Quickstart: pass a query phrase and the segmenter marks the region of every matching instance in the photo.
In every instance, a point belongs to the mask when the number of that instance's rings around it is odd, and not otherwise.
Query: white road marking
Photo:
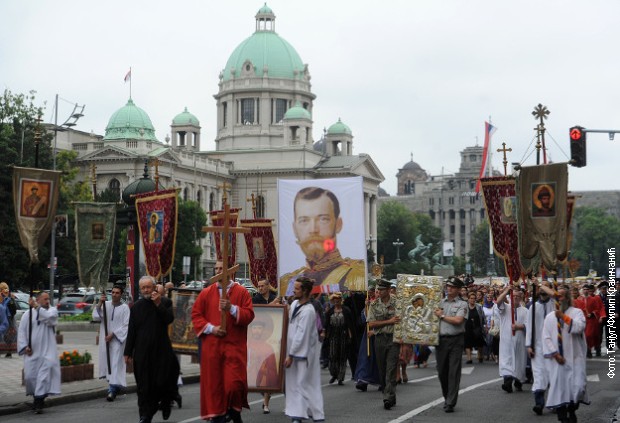
[[[590,382],[600,382],[600,378],[599,378],[598,374],[594,374],[592,375],[588,375],[587,377],[587,381]]]
[[[470,366],[472,367],[462,367],[461,375],[462,374],[469,375],[473,372],[474,368],[474,366]]]
[[[413,410],[408,413],[388,422],[389,423],[401,423],[437,405],[444,403],[444,398],[442,397],[438,399],[424,405]],[[502,378],[497,378],[484,382],[478,383],[463,389],[459,390],[459,395],[478,388],[492,383],[496,383],[503,380]]]

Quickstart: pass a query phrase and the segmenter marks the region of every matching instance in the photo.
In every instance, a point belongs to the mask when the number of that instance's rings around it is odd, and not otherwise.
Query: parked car
[[[88,293],[75,292],[66,294],[57,304],[57,308],[59,316],[68,315],[75,315],[90,311],[93,305],[98,302],[101,294],[92,292]],[[107,294],[108,300],[111,300],[111,294]]]
[[[29,305],[27,302],[16,299],[15,301],[17,308],[17,310],[15,316],[15,321],[18,322],[20,321],[25,311],[29,310]]]

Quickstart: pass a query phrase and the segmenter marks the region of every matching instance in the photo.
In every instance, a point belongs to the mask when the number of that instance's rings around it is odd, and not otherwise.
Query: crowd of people
[[[371,384],[382,392],[383,408],[390,409],[396,405],[397,384],[408,383],[407,366],[426,367],[430,355],[434,352],[446,413],[454,412],[457,404],[462,364],[485,363],[496,364],[503,381],[499,388],[509,394],[530,383],[534,401],[533,412],[539,415],[552,408],[561,422],[574,422],[580,404],[589,404],[585,369],[588,358],[601,355],[604,350],[610,299],[606,291],[608,284],[556,285],[548,281],[529,280],[527,285],[536,287],[537,296],[515,284],[503,286],[466,284],[458,277],[448,277],[444,287],[444,295],[437,309],[428,310],[439,322],[439,342],[436,346],[403,344],[394,340],[394,327],[402,321],[397,312],[395,283],[382,279],[370,282],[368,294],[354,293],[313,294],[314,281],[304,276],[296,278],[291,297],[283,299],[274,292],[266,278],[262,278],[254,297],[231,276],[226,284],[222,278],[201,291],[191,312],[193,327],[198,340],[201,369],[201,418],[217,423],[227,421],[242,422],[241,410],[248,407],[247,394],[248,327],[254,318],[253,304],[288,305],[288,319],[285,372],[286,413],[294,423],[310,418],[317,422],[324,419],[320,377],[322,367],[329,370],[331,384],[344,385],[348,371],[356,389],[366,392]],[[179,361],[172,348],[167,329],[174,319],[171,302],[166,295],[166,289],[148,275],[139,281],[141,298],[130,308],[121,301],[124,287],[114,285],[111,302],[103,294],[93,311],[93,319],[101,322],[99,375],[110,383],[106,401],[112,401],[126,386],[125,366],[132,362],[137,385],[139,418],[141,423],[149,423],[159,410],[167,421],[173,404],[183,406],[179,390]],[[34,396],[34,411],[41,414],[46,396],[60,394],[60,373],[54,334],[58,316],[45,291],[30,300],[31,311],[25,312],[16,338],[11,332],[10,296],[7,283],[0,283],[0,339],[8,345],[24,357],[24,377],[27,395]],[[411,308],[424,316],[423,302],[414,297]],[[270,393],[263,393],[263,413],[269,413]],[[222,263],[218,261],[215,273],[222,274]]]

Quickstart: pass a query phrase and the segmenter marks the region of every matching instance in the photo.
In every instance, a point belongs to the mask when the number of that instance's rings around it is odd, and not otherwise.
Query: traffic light
[[[576,127],[571,127],[569,131],[570,139],[571,159],[570,164],[576,167],[582,167],[586,166],[586,133],[583,127],[575,126]]]

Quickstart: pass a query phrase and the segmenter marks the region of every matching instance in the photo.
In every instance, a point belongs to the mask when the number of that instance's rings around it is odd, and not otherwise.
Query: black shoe
[[[592,352],[589,350],[588,349],[586,356],[588,358],[592,358]]]
[[[116,397],[116,393],[110,392],[109,392],[106,398],[108,402],[112,402],[114,401]]]
[[[242,419],[241,418],[241,414],[240,412],[233,409],[229,409],[228,412],[228,416],[233,423],[243,423]]]
[[[533,411],[538,415],[542,415],[543,413],[543,407],[539,405],[535,405],[533,408]]]
[[[42,414],[43,410],[44,403],[44,399],[42,398],[36,398],[34,399],[33,408],[33,412],[36,414]]]
[[[338,380],[338,385],[343,385],[344,384],[343,380]]]
[[[331,379],[330,377],[329,384],[331,384],[335,382],[337,378],[336,377],[332,377]]]
[[[508,382],[504,382],[502,385],[502,389],[508,393],[512,393],[513,391],[512,386],[512,382],[510,381]]]
[[[7,353],[5,356],[5,358],[12,358],[12,354],[11,353]],[[600,357],[600,354],[599,355]]]
[[[146,416],[141,416],[139,422],[140,423],[151,423],[151,418]]]
[[[522,391],[522,383],[517,379],[515,379],[514,384],[516,391]]]
[[[355,385],[356,389],[357,389],[363,392],[366,392],[367,390],[368,385],[364,383],[359,382]]]
[[[183,408],[182,407],[182,397],[181,395],[177,393],[177,394],[173,400],[177,403],[179,409]]]
[[[468,360],[467,359],[466,364],[473,364],[473,361],[472,360]]]
[[[444,407],[444,411],[447,413],[453,413],[454,411],[454,407],[451,405],[447,405]]]
[[[391,409],[394,404],[389,400],[383,400],[384,405],[384,409],[389,410]]]
[[[168,420],[171,414],[171,408],[170,403],[166,402],[162,405],[162,416],[164,420]]]

